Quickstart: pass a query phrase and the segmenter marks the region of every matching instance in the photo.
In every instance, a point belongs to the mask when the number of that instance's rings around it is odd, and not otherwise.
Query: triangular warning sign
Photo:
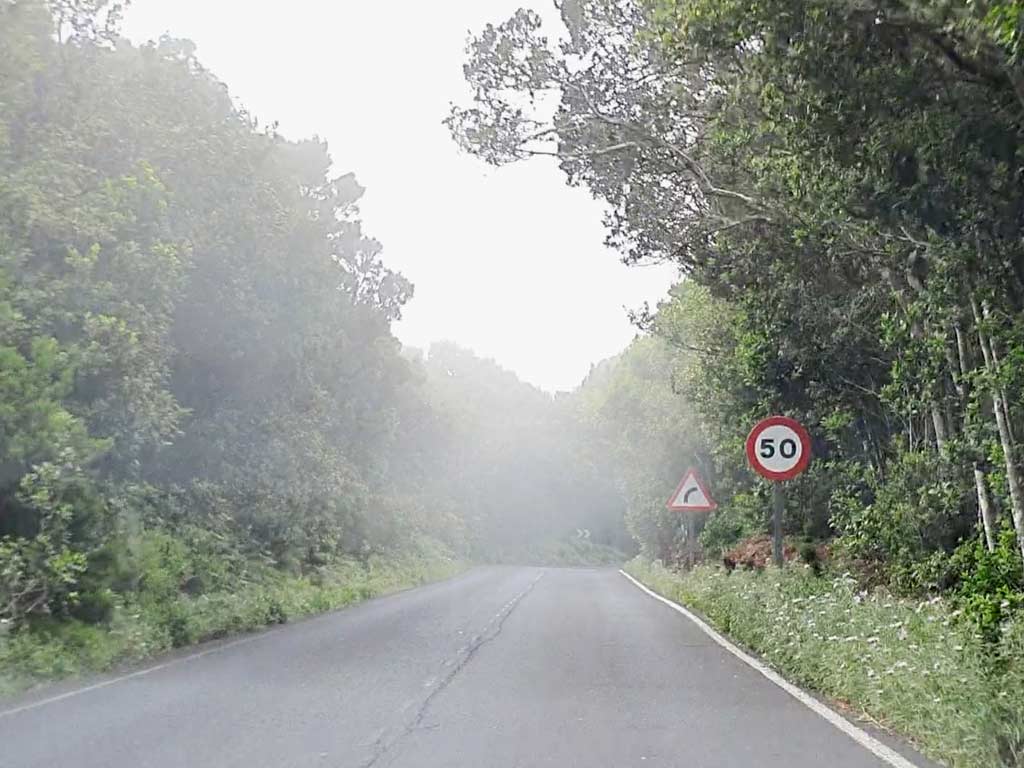
[[[701,480],[695,469],[690,468],[685,474],[679,485],[667,503],[667,507],[670,511],[685,512],[710,511],[716,509],[717,505],[712,498],[710,493]]]

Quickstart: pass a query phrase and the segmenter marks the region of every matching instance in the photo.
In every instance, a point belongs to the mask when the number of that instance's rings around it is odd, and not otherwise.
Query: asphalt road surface
[[[52,690],[0,705],[0,765],[4,768],[165,768],[304,767],[495,768],[677,766],[700,768],[878,768],[886,763],[719,646],[682,615],[640,591],[613,569],[478,568],[456,579],[391,596],[169,661],[135,676],[103,678],[91,687]]]

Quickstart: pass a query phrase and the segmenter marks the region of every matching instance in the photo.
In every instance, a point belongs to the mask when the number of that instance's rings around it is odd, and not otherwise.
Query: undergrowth
[[[237,588],[193,596],[182,592],[169,599],[146,599],[146,595],[108,595],[113,607],[109,621],[101,623],[41,618],[16,631],[0,629],[0,696],[10,695],[52,680],[102,672],[120,664],[138,661],[171,649],[286,622],[317,613],[338,609],[359,601],[455,575],[463,566],[452,558],[419,556],[388,559],[373,556],[365,563],[353,561],[339,562],[308,576],[287,575],[268,569]]]

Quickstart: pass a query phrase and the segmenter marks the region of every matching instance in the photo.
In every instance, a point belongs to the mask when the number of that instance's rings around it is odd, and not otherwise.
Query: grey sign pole
[[[696,522],[694,513],[687,514],[687,553],[689,564],[690,571],[695,567],[696,551]]]
[[[785,498],[782,481],[774,481],[772,485],[773,517],[773,561],[776,567],[783,567],[783,518],[785,503]]]
[[[684,537],[684,551],[685,555],[684,564],[684,568],[689,571],[692,567],[691,556],[691,549],[689,515],[684,513],[681,522],[681,532]]]

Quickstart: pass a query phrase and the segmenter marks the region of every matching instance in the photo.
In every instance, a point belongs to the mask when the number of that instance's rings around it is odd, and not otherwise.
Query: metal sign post
[[[783,566],[783,527],[782,523],[785,504],[785,495],[781,481],[775,481],[772,487],[773,517],[772,521],[773,535],[773,563],[778,567]]]
[[[687,566],[691,571],[694,566],[696,555],[696,544],[695,540],[696,526],[696,521],[694,515],[685,515],[686,539],[687,561]]]

